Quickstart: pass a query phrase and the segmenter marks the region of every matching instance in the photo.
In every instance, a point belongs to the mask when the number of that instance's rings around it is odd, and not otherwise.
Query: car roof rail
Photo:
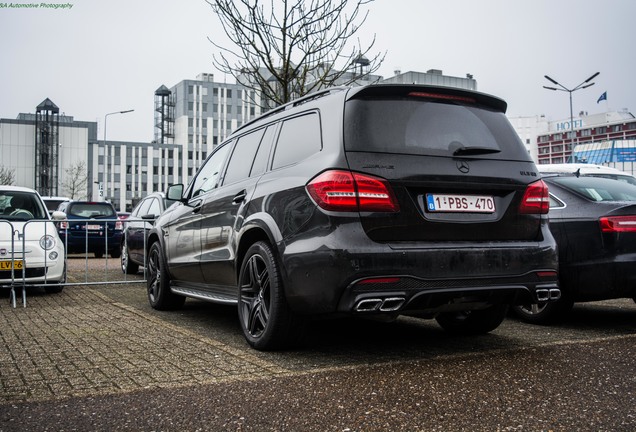
[[[282,105],[278,106],[251,120],[235,130],[234,132],[237,132],[261,120],[292,108],[299,106],[303,104],[323,97],[332,94],[347,90],[350,88],[343,86],[334,87],[328,88],[311,93]]]

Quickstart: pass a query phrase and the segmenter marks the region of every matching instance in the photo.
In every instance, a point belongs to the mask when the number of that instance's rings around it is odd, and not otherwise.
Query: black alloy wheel
[[[148,256],[148,269],[147,290],[149,302],[154,309],[161,310],[175,310],[181,308],[185,301],[185,297],[175,294],[170,290],[169,277],[165,270],[165,266],[162,249],[159,242],[154,242],[151,247]]]
[[[301,319],[292,312],[287,304],[278,267],[271,247],[266,242],[257,242],[249,248],[241,266],[239,278],[239,294],[238,311],[241,327],[248,343],[254,348],[261,350],[269,350],[286,348],[298,341],[302,334],[304,327]]]
[[[517,317],[526,322],[534,324],[551,324],[556,323],[565,319],[575,303],[569,298],[563,294],[559,300],[550,302],[545,302],[534,304],[529,304],[513,306],[512,310]]]

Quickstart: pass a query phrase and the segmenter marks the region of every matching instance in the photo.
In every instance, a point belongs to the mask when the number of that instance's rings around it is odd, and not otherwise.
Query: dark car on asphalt
[[[621,298],[633,298],[636,302],[636,186],[624,181],[589,176],[563,175],[547,175],[543,176],[550,189],[550,228],[558,244],[560,285],[562,292],[561,298],[556,302],[521,305],[513,309],[524,320],[536,323],[550,323],[564,318],[575,302],[594,301]]]
[[[124,222],[124,230],[121,245],[121,265],[123,273],[134,274],[139,270],[139,267],[145,265],[146,254],[147,236],[155,221],[166,209],[177,201],[165,199],[165,195],[162,191],[149,194],[138,203]]]
[[[95,257],[100,258],[107,254],[114,258],[119,258],[121,250],[121,241],[123,230],[123,223],[118,217],[113,205],[108,202],[67,201],[60,204],[57,210],[65,213],[67,221],[58,222],[58,230],[60,238],[67,248],[67,253],[94,253]]]
[[[499,327],[510,304],[559,298],[556,245],[548,226],[548,188],[505,115],[506,103],[501,99],[481,93],[452,88],[414,85],[376,85],[354,88],[336,88],[314,93],[272,110],[235,131],[212,152],[188,186],[172,185],[166,196],[180,200],[158,219],[148,238],[148,296],[152,308],[163,310],[180,308],[187,297],[238,305],[239,322],[248,344],[264,351],[293,345],[302,336],[304,325],[309,318],[348,316],[394,319],[401,314],[434,319],[447,331],[458,334],[481,334]]]

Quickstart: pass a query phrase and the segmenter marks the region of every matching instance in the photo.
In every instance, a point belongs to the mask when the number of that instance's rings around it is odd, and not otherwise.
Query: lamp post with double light
[[[569,93],[570,113],[570,134],[572,142],[571,145],[571,151],[574,152],[574,143],[575,139],[574,135],[573,112],[572,93],[578,90],[584,89],[589,87],[595,84],[594,82],[590,82],[600,74],[600,72],[597,72],[591,76],[587,79],[575,87],[571,89],[564,86],[552,78],[547,75],[544,75],[545,78],[554,84],[560,87],[543,86],[543,88],[554,91],[563,91]]]

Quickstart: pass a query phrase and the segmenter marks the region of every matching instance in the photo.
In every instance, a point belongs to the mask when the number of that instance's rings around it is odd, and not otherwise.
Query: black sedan
[[[125,226],[121,242],[121,265],[123,273],[132,274],[137,272],[140,266],[144,266],[146,253],[145,252],[147,233],[153,225],[155,220],[169,207],[176,201],[165,199],[165,194],[161,192],[150,193],[138,203],[124,222]]]
[[[559,247],[559,272],[562,297],[556,302],[518,306],[513,309],[525,321],[537,323],[550,323],[564,317],[576,302],[594,301],[621,298],[633,298],[636,302],[636,186],[625,182],[603,178],[569,175],[555,175],[542,178],[548,185],[550,193],[550,227]]]

